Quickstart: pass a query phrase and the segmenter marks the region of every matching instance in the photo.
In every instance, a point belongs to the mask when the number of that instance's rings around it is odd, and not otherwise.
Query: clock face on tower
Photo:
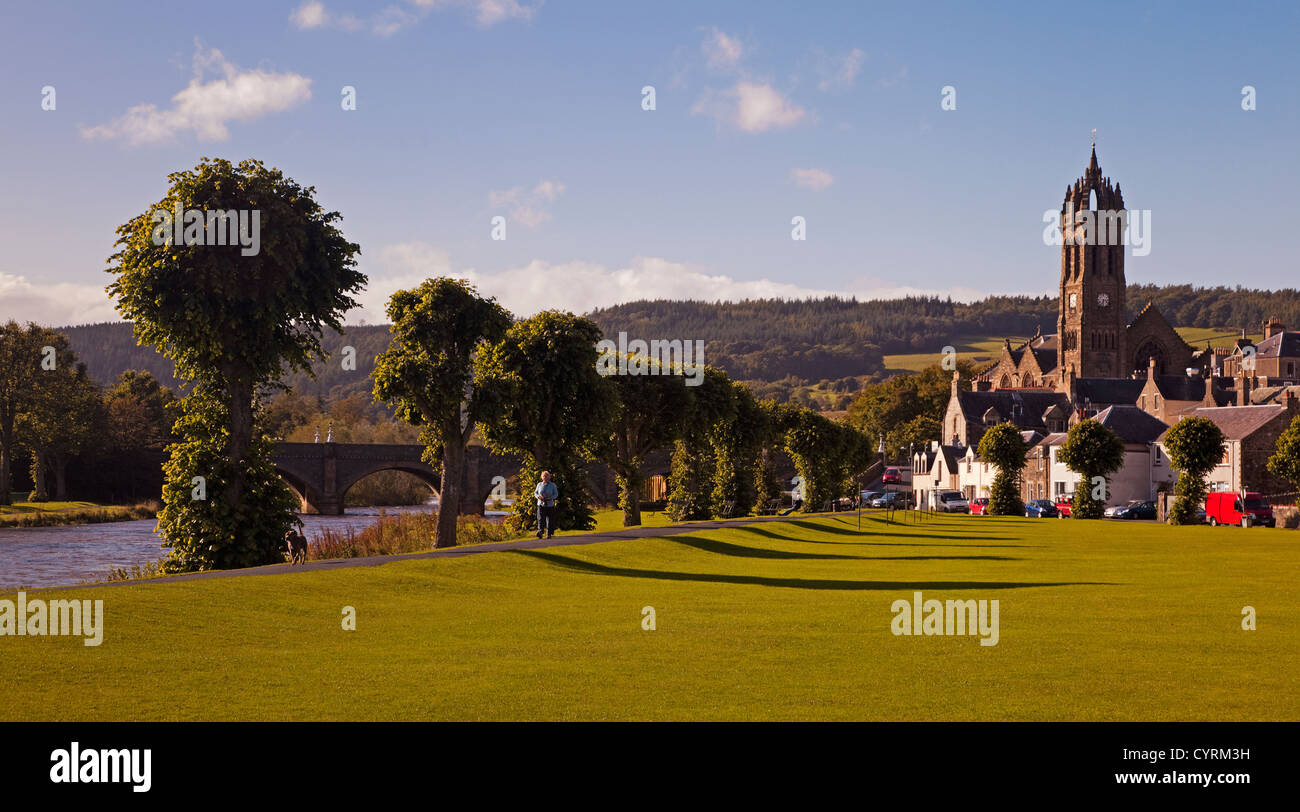
[[[1097,300],[1099,306],[1104,308],[1108,306],[1110,300],[1108,294],[1103,293],[1098,295]]]

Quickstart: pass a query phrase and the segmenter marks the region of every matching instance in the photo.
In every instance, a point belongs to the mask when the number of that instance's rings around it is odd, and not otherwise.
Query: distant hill
[[[327,330],[321,341],[328,360],[314,366],[315,379],[301,373],[289,374],[283,381],[300,394],[320,396],[330,401],[358,392],[370,393],[375,357],[389,345],[389,331],[387,325],[348,326],[342,335]],[[173,364],[150,347],[141,347],[135,342],[131,324],[124,322],[58,328],[69,339],[79,359],[86,363],[88,374],[99,383],[110,384],[126,369],[146,370],[171,388],[178,386]],[[342,366],[343,348],[348,346],[355,348],[356,370],[344,370]]]
[[[966,337],[1028,336],[1041,326],[1044,332],[1055,331],[1057,297],[994,296],[968,304],[930,296],[868,301],[834,297],[812,300],[751,300],[736,303],[662,300],[630,302],[588,313],[610,338],[625,330],[630,338],[705,340],[705,362],[725,370],[735,379],[751,382],[759,392],[784,399],[806,385],[839,399],[856,388],[859,378],[886,374],[885,355],[936,353],[946,344],[958,345]],[[1171,323],[1181,327],[1247,329],[1254,334],[1265,317],[1278,317],[1290,328],[1300,329],[1300,290],[1267,291],[1221,287],[1130,285],[1127,300],[1131,318],[1151,299]],[[330,360],[316,366],[316,379],[297,373],[284,381],[297,391],[331,400],[356,392],[368,392],[375,356],[386,348],[390,337],[386,325],[347,327],[343,335],[328,333],[322,342]],[[95,380],[109,384],[125,369],[143,369],[175,387],[171,364],[150,348],[138,347],[126,322],[62,328]],[[345,345],[356,349],[357,370],[343,370],[340,362]],[[844,381],[853,385],[831,387],[829,383]]]

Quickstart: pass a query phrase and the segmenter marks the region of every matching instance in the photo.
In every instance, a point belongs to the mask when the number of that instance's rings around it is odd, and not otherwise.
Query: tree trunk
[[[642,523],[640,505],[641,489],[644,479],[637,466],[631,466],[615,477],[620,491],[619,501],[624,513],[623,526],[627,527],[640,526]]]
[[[461,499],[461,480],[463,475],[465,459],[465,449],[460,440],[459,432],[453,432],[449,442],[445,442],[442,449],[441,484],[439,495],[439,513],[435,543],[436,548],[454,547],[457,543],[457,524]]]
[[[6,414],[0,424],[0,505],[6,505],[11,504],[11,477],[13,434],[13,417]]]
[[[229,484],[223,497],[227,505],[233,508],[242,501],[244,494],[247,468],[246,461],[247,455],[252,443],[253,427],[253,388],[250,384],[228,375],[229,398],[228,402],[230,425],[228,452],[232,468]]]
[[[58,456],[53,461],[53,470],[55,481],[55,498],[59,501],[66,501],[68,496],[66,479],[67,463],[66,457]]]
[[[39,450],[33,450],[33,459],[30,472],[33,482],[33,496],[30,501],[37,502],[44,502],[49,500],[46,484],[46,474],[47,466],[46,455]]]

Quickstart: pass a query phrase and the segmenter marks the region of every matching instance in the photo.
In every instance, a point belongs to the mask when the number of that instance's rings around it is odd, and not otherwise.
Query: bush
[[[349,528],[341,532],[327,529],[308,543],[308,560],[318,560],[375,556],[427,551],[433,549],[438,517],[437,511],[428,513],[417,513],[390,515],[382,513],[376,523],[359,531]],[[505,523],[495,523],[475,515],[460,515],[457,524],[457,545],[502,541],[518,537]]]

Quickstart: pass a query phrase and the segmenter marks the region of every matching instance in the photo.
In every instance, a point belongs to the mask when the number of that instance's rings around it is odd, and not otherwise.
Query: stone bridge
[[[421,479],[436,492],[441,490],[441,473],[421,460],[424,446],[416,444],[356,444],[328,443],[277,443],[273,458],[278,472],[302,501],[302,512],[335,515],[344,514],[344,496],[351,487],[369,475],[386,470],[402,471]],[[465,471],[462,483],[462,513],[481,513],[492,489],[492,481],[496,476],[515,477],[521,464],[517,458],[494,454],[481,446],[471,445],[467,450]]]
[[[348,490],[365,477],[386,470],[403,471],[420,479],[437,492],[441,490],[441,473],[421,460],[424,446],[415,444],[283,443],[276,444],[273,458],[277,471],[300,499],[302,513],[344,515],[344,498]],[[467,447],[465,471],[462,481],[462,513],[482,514],[496,476],[506,477],[513,487],[522,463],[516,456],[492,453],[479,444]],[[589,492],[597,505],[611,505],[617,503],[618,493],[613,472],[605,464],[592,462],[587,467]],[[647,476],[668,476],[671,456],[663,449],[650,454],[641,470]],[[793,465],[783,453],[778,460],[778,473],[784,485],[793,475]]]

